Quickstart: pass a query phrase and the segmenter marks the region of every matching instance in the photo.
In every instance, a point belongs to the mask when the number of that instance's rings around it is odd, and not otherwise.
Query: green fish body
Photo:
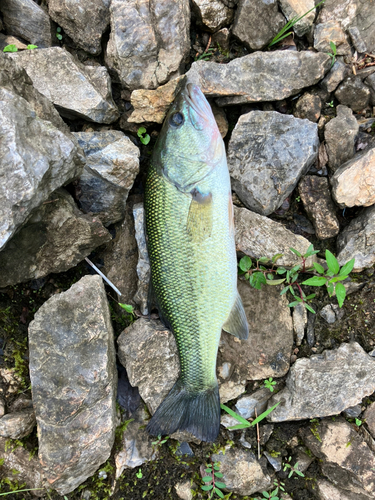
[[[225,148],[209,104],[198,87],[188,83],[177,97],[166,118],[155,148],[146,183],[145,202],[147,242],[151,266],[151,278],[150,307],[156,306],[163,322],[172,330],[177,342],[180,361],[180,377],[148,424],[148,431],[154,435],[170,434],[178,430],[187,430],[203,441],[214,441],[218,435],[220,423],[220,404],[216,372],[216,357],[222,328],[241,338],[247,338],[248,327],[241,300],[237,291],[237,264],[234,237],[233,210],[229,174],[226,161]]]

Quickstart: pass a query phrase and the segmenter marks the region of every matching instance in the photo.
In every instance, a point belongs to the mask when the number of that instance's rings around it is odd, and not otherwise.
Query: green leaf
[[[332,41],[330,41],[330,45],[333,55],[336,55],[336,46],[334,42]]]
[[[305,477],[303,473],[297,469],[294,469],[295,473],[300,476],[303,477]]]
[[[306,303],[304,303],[305,308],[312,313],[315,314],[315,312],[313,308],[309,305]]]
[[[290,248],[290,249],[293,253],[299,257],[302,257],[301,253],[295,249],[291,247]]]
[[[293,274],[300,270],[301,267],[299,263],[298,265],[295,266],[290,270],[292,274]]]
[[[216,486],[221,489],[226,488],[226,487],[225,483],[221,482],[215,482],[215,486]]]
[[[255,420],[251,422],[251,426],[254,426],[268,416],[280,403],[281,402],[279,402],[275,404],[275,405],[270,408],[269,408],[264,412],[258,416]]]
[[[146,133],[146,128],[142,127],[140,127],[137,132],[138,137],[144,136],[142,135]]]
[[[252,261],[250,257],[246,256],[245,256],[243,257],[242,257],[239,263],[239,266],[241,270],[245,272],[249,270],[252,266]]]
[[[270,494],[268,492],[264,491],[262,493],[265,499],[266,498],[270,498]]]
[[[254,272],[250,278],[250,285],[251,283],[253,287],[259,290],[261,289],[261,286],[262,284],[266,284],[266,279],[262,272]],[[252,283],[253,280],[253,285]]]
[[[279,254],[281,253],[274,255],[272,258],[272,263],[276,263],[278,259],[282,257],[283,255],[284,254]]]
[[[265,256],[261,257],[257,260],[260,262],[264,263],[269,261],[270,260],[266,257]]]
[[[282,295],[286,293],[288,291],[289,287],[290,286],[287,286],[284,288],[283,289],[280,293],[280,295]]]
[[[220,407],[239,422],[247,426],[251,425],[249,423],[249,422],[232,410],[223,404],[221,404]]]
[[[27,44],[27,48],[28,50],[32,50],[38,48],[38,46],[32,44],[29,44],[28,46]]]
[[[57,27],[56,31],[59,33],[61,32],[61,27]]]
[[[269,285],[278,285],[282,284],[285,280],[285,278],[283,279],[274,280],[276,279],[268,280],[266,280],[266,283]]]
[[[150,137],[147,133],[144,137],[140,137],[141,142],[145,145],[147,145],[150,141]]]
[[[223,476],[223,474],[219,472],[214,472],[214,475],[219,478],[222,478]]]
[[[217,463],[216,461],[214,464],[214,469],[218,471],[220,470],[220,468],[218,464]]]
[[[326,284],[327,280],[325,277],[312,277],[302,282],[303,285],[316,286],[318,287],[323,286]]]
[[[334,290],[334,285],[331,283],[330,282],[327,286],[327,291],[330,297],[331,295],[332,297]]]
[[[308,248],[305,254],[304,255],[305,258],[309,257],[309,256],[313,255],[314,251],[314,248],[312,243]]]
[[[214,489],[216,490],[214,490],[217,495],[221,498],[224,498],[224,494],[223,493],[220,489],[216,488]]]
[[[346,295],[346,290],[343,284],[341,283],[337,283],[335,288],[337,300],[340,308],[341,308],[345,299]]]
[[[301,298],[300,300],[297,300],[292,302],[288,304],[288,307],[293,307],[297,305],[301,302]]]
[[[277,274],[284,274],[286,273],[286,269],[283,267],[279,267],[276,271]]]
[[[336,282],[345,280],[348,277],[346,276],[337,276],[335,277],[330,279],[329,282],[330,283],[334,283]]]
[[[57,39],[61,41],[63,37],[61,37],[63,36],[59,33],[56,34]]]
[[[354,258],[353,258],[344,265],[340,270],[339,275],[348,275],[352,270],[354,266],[355,260]]]
[[[133,313],[134,311],[134,307],[132,305],[126,304],[118,303],[120,307],[124,309],[125,311],[129,313]]]
[[[335,274],[338,274],[340,268],[337,260],[335,256],[327,249],[325,253],[327,263],[329,270]]]
[[[206,476],[201,479],[205,482],[209,482],[212,481],[212,476]]]
[[[323,266],[316,262],[314,262],[313,265],[316,271],[320,274],[324,274],[325,270],[324,270]]]
[[[18,50],[15,44],[11,44],[6,46],[5,46],[3,50],[3,52],[17,52]]]
[[[244,424],[238,424],[234,426],[228,427],[229,430],[239,430],[247,428],[251,426],[251,425],[248,421],[246,425]]]
[[[210,491],[213,487],[213,485],[203,485],[202,487],[201,485],[201,489],[205,491]]]
[[[274,278],[273,274],[269,273],[267,275],[268,280],[273,280]]]
[[[207,466],[209,467],[205,469],[205,471],[212,474],[212,466]]]

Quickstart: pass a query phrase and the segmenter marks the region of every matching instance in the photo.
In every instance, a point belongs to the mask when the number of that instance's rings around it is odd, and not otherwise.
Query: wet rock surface
[[[118,119],[119,113],[111,95],[111,84],[107,70],[102,66],[84,66],[64,49],[57,47],[52,47],[44,50],[33,50],[20,52],[12,55],[16,62],[24,68],[38,91],[51,100],[63,116],[72,117],[82,117],[95,122],[104,123],[112,123]]]
[[[284,200],[294,189],[299,179],[309,168],[317,157],[319,142],[316,124],[272,111],[268,112],[254,111],[241,116],[232,134],[228,149],[228,165],[232,181],[232,188],[248,208],[263,215],[268,215],[280,206]],[[293,149],[287,146],[293,143]]]
[[[335,415],[347,408],[360,402],[365,395],[371,394],[375,391],[374,381],[375,365],[374,361],[361,347],[357,342],[349,344],[342,344],[337,350],[325,351],[321,354],[306,358],[298,359],[289,371],[286,381],[286,388],[281,391],[270,400],[269,407],[280,401],[280,405],[268,416],[270,422],[279,422],[287,420],[297,420]]]
[[[66,292],[51,297],[39,310],[29,328],[30,342],[30,367],[33,401],[38,425],[39,459],[49,484],[62,495],[71,492],[88,477],[109,457],[114,440],[116,416],[115,401],[117,378],[113,333],[106,295],[102,280],[99,276],[85,276]]]

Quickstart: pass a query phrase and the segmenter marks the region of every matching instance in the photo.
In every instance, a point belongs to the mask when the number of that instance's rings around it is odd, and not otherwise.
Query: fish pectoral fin
[[[190,193],[192,197],[189,209],[187,221],[187,231],[192,240],[199,243],[211,235],[213,222],[213,212],[212,193],[201,193],[199,190],[195,189]]]
[[[242,302],[241,297],[238,295],[234,305],[232,309],[228,318],[224,324],[222,328],[225,331],[238,338],[245,341],[248,337],[249,329],[245,311]]]

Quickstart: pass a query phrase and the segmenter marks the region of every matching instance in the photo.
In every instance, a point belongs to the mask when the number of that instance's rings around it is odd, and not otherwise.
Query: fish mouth
[[[203,93],[197,85],[189,82],[186,85],[184,95],[185,98],[190,107],[204,120],[209,120],[214,118],[212,112],[211,108],[208,102]]]

